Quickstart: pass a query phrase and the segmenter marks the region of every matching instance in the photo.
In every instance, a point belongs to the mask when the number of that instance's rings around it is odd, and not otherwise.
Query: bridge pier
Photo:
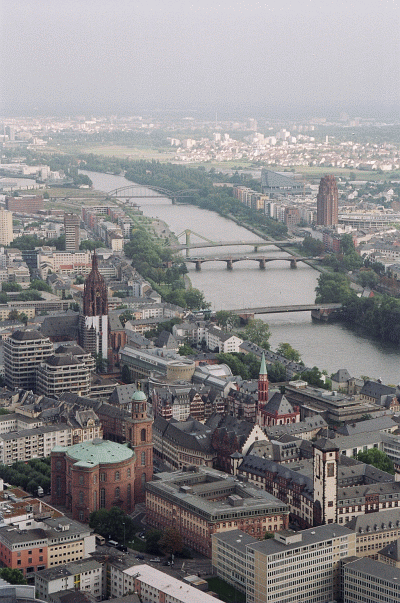
[[[226,261],[227,265],[227,270],[232,270],[233,268],[233,264],[232,259],[230,259]]]
[[[297,261],[296,259],[292,259],[291,261],[290,259],[290,268],[294,269],[297,268]]]
[[[258,260],[259,262],[259,267],[261,270],[265,270],[266,266],[266,262],[264,258],[262,258]]]
[[[202,262],[200,261],[196,261],[195,263],[196,271],[201,271],[201,266]]]

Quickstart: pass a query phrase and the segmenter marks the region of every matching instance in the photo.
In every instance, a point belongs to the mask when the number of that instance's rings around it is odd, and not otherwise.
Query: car
[[[145,532],[141,532],[140,534],[139,532],[139,538],[144,539],[145,539]]]
[[[170,566],[171,564],[171,562],[169,561],[164,561],[162,565],[165,566]]]
[[[125,552],[129,551],[128,550],[126,546],[122,544],[118,544],[116,548],[120,551]]]
[[[148,560],[151,562],[158,563],[162,562],[160,561],[162,560],[158,557],[157,557],[153,559]]]
[[[136,559],[143,560],[145,559],[144,555],[140,554],[138,554],[137,556],[136,554]]]

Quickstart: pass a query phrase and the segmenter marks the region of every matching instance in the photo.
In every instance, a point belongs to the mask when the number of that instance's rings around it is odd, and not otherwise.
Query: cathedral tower
[[[85,350],[94,354],[101,354],[103,359],[107,360],[108,352],[108,317],[107,286],[103,278],[98,269],[95,250],[92,257],[92,269],[86,280],[84,285],[83,304],[83,316],[81,317],[80,332],[80,343]]]
[[[268,400],[268,390],[269,384],[264,351],[262,354],[261,364],[259,373],[258,384],[258,406],[267,404]]]
[[[338,475],[339,449],[333,441],[325,438],[319,438],[313,445],[313,469],[314,495],[314,525],[323,525],[337,522],[337,501]]]

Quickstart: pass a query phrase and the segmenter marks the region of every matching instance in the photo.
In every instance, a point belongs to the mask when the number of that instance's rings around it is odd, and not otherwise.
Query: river
[[[312,320],[309,312],[256,316],[268,322],[271,332],[270,344],[273,350],[282,342],[288,342],[299,351],[306,366],[317,366],[331,374],[342,368],[346,368],[352,376],[367,375],[373,379],[381,378],[384,383],[396,384],[400,383],[400,348],[369,339],[339,323],[322,323]],[[235,263],[232,271],[228,271],[224,262],[211,262],[203,264],[201,272],[197,272],[193,266],[189,264],[189,273],[193,286],[203,291],[213,310],[263,306],[314,303],[318,272],[299,261],[297,269],[290,269],[288,261],[275,261],[267,264],[266,270],[260,270],[257,262],[249,260]],[[146,216],[162,218],[177,235],[188,229],[212,240],[254,240],[255,236],[247,230],[213,212],[190,205],[172,205],[170,200],[161,197],[154,199],[138,198],[137,202]],[[97,190],[107,192],[130,183],[124,177],[92,172],[81,172],[88,174]],[[209,249],[192,250],[192,256],[209,256],[218,257],[231,253],[241,253],[249,257],[255,254],[252,247],[241,246]],[[283,257],[283,252],[276,248],[266,248],[266,255]],[[192,233],[192,241],[200,240]]]

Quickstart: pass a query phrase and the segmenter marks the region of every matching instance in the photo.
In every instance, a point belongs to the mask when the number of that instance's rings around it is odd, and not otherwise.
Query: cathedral
[[[83,313],[80,317],[79,333],[80,345],[88,352],[101,355],[103,359],[107,360],[108,354],[108,314],[107,287],[103,277],[98,270],[96,254],[94,250],[92,258],[92,269],[86,280],[84,285],[83,304]]]

